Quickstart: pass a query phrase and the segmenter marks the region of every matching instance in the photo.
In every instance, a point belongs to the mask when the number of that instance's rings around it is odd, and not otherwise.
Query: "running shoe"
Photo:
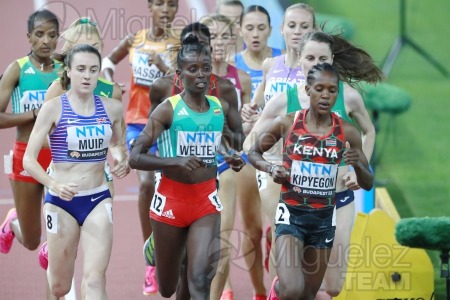
[[[146,295],[153,295],[157,293],[158,291],[158,286],[156,278],[156,267],[154,266],[147,266],[146,269],[146,274],[143,287],[143,294]]]
[[[254,295],[253,300],[266,300],[267,298],[267,296],[265,295]]]
[[[264,261],[264,266],[267,272],[269,273],[269,267],[270,253],[272,244],[271,233],[271,226],[268,226],[265,233],[266,233],[266,241],[265,245],[266,251]]]
[[[17,218],[17,213],[15,208],[11,208],[13,209],[10,209],[2,225],[1,224],[0,239],[0,252],[5,254],[9,252],[12,246],[13,242],[15,236],[13,231],[11,230],[10,225],[11,220]]]
[[[278,277],[275,277],[272,284],[269,294],[269,297],[268,295],[267,300],[278,300],[278,296],[276,294],[275,289],[275,285],[278,280]]]
[[[234,300],[234,295],[233,290],[229,289],[225,290],[222,293],[220,300]]]
[[[40,266],[45,270],[47,270],[48,266],[48,254],[47,241],[45,241],[40,247],[39,249],[38,256]]]
[[[154,243],[153,234],[151,234],[149,238],[146,241],[143,248],[144,259],[145,259],[147,267],[148,266],[155,266],[154,251]]]

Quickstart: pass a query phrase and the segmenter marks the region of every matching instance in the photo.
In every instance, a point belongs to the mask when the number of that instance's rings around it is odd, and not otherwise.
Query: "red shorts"
[[[168,178],[163,175],[150,205],[150,218],[160,222],[179,227],[188,227],[197,220],[209,214],[219,213],[223,208],[217,193],[216,182],[216,177],[207,181],[195,184],[186,184],[175,181]]]
[[[8,175],[11,180],[18,181],[40,184],[24,170],[23,165],[23,159],[24,155],[27,145],[25,142],[15,141],[13,152],[13,164],[12,173]],[[44,170],[47,170],[48,166],[49,166],[52,159],[51,154],[50,148],[42,148],[38,156],[38,161]]]

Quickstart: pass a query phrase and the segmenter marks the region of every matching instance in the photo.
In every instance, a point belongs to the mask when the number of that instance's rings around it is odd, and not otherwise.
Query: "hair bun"
[[[197,44],[199,44],[199,41],[197,36],[193,34],[190,34],[186,36],[182,41],[182,45]]]

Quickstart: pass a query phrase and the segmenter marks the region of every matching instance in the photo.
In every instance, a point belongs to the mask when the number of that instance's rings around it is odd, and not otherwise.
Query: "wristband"
[[[273,172],[274,170],[277,166],[278,165],[272,164],[268,172],[269,176],[273,177]]]
[[[113,73],[115,71],[116,65],[117,64],[115,64],[107,57],[105,57],[102,61],[102,71],[103,71],[108,68],[112,69]]]

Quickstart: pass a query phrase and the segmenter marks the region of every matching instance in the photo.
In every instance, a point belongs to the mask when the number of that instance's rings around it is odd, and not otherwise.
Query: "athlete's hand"
[[[117,86],[121,89],[122,95],[126,92],[126,85],[124,83],[116,82]]]
[[[245,104],[244,104],[241,110],[241,117],[244,122],[255,122],[254,119],[255,117],[253,116],[258,114],[257,105],[256,103],[247,103]]]
[[[346,141],[345,148],[346,148],[344,153],[343,156],[344,160],[347,165],[357,166],[360,161],[359,158],[359,152],[355,149],[351,148],[349,143],[350,142]]]
[[[285,182],[289,182],[289,178],[290,174],[289,173],[286,169],[285,167],[279,165],[275,165],[275,167],[273,167],[272,174],[273,181],[276,183],[281,184]]]
[[[344,182],[345,186],[349,189],[354,190],[360,189],[360,187],[357,182],[357,180],[356,173],[352,171],[348,171],[343,177]]]
[[[163,61],[156,51],[151,51],[149,53],[148,60],[148,64],[150,67],[153,63],[159,70],[162,70],[165,66],[164,62]]]
[[[57,194],[60,199],[68,201],[72,200],[73,198],[78,192],[76,189],[77,186],[78,188],[78,184],[74,183],[57,183],[53,186],[49,188]]]
[[[186,157],[179,157],[177,163],[178,166],[186,170],[191,171],[197,170],[197,169],[206,167],[206,165],[203,161],[203,160],[198,157],[194,156],[190,156]]]
[[[128,158],[126,158],[121,161],[114,160],[114,167],[111,171],[111,174],[120,179],[128,175],[131,169],[128,163]]]
[[[246,163],[242,158],[241,156],[235,153],[232,155],[224,156],[224,159],[226,163],[228,163],[233,171],[238,172],[246,165]]]

